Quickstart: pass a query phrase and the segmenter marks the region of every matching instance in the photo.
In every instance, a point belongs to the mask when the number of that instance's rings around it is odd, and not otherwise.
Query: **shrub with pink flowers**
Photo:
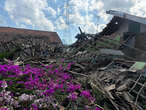
[[[76,82],[72,76],[72,75],[67,72],[71,67],[72,63],[70,63],[67,65],[59,65],[55,64],[47,65],[42,65],[39,67],[33,67],[30,65],[20,66],[11,64],[6,64],[0,65],[0,110],[13,110],[17,109],[26,110],[59,110],[63,109],[68,110],[71,108],[74,110],[74,109],[78,109],[85,110],[88,105],[88,109],[100,110],[101,109],[96,106],[95,99],[90,90],[85,90],[81,84]]]

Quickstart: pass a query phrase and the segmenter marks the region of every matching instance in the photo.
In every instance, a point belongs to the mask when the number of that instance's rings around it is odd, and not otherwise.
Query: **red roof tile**
[[[61,40],[58,35],[57,32],[51,32],[45,31],[33,30],[18,28],[3,27],[0,27],[0,41],[6,41],[6,42],[11,40],[15,37],[18,36],[24,36],[24,37],[26,36],[37,37],[35,36],[40,37],[47,37],[49,42],[52,43],[62,43]]]

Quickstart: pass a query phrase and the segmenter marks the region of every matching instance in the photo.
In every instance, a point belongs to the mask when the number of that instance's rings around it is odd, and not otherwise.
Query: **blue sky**
[[[105,11],[110,9],[114,9],[120,11],[128,12],[132,14],[144,17],[146,17],[146,1],[144,0],[0,0],[0,26],[11,27],[23,28],[39,30],[52,31],[57,31],[59,35],[63,42],[64,42],[68,44],[74,43],[76,39],[74,38],[77,33],[79,33],[78,27],[81,26],[82,30],[88,33],[96,33],[101,31],[106,25],[112,17],[112,16],[106,14]]]

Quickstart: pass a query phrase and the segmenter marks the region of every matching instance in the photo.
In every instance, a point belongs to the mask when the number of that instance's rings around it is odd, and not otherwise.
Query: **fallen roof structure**
[[[100,34],[101,35],[110,35],[117,31],[120,27],[124,21],[125,20],[119,17],[115,17],[115,15],[112,19],[102,31]]]
[[[103,35],[110,35],[117,32],[119,34],[123,34],[125,32],[130,32],[135,33],[146,32],[146,18],[140,17],[133,15],[118,11],[110,10],[105,13],[110,14],[115,16],[112,19],[103,30],[103,31],[98,34]]]
[[[126,13],[118,11],[110,10],[105,12],[108,14],[109,14],[122,18],[131,20],[139,23],[146,24],[146,18],[141,18],[143,17],[136,16]]]

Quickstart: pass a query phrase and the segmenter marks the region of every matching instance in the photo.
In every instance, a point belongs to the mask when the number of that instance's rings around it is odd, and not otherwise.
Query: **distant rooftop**
[[[8,41],[12,39],[13,37],[17,35],[18,36],[27,36],[36,37],[34,36],[41,37],[47,37],[49,40],[49,42],[54,43],[61,43],[61,40],[58,35],[57,32],[51,32],[45,31],[35,30],[27,29],[19,28],[5,27],[0,27],[0,41]]]

